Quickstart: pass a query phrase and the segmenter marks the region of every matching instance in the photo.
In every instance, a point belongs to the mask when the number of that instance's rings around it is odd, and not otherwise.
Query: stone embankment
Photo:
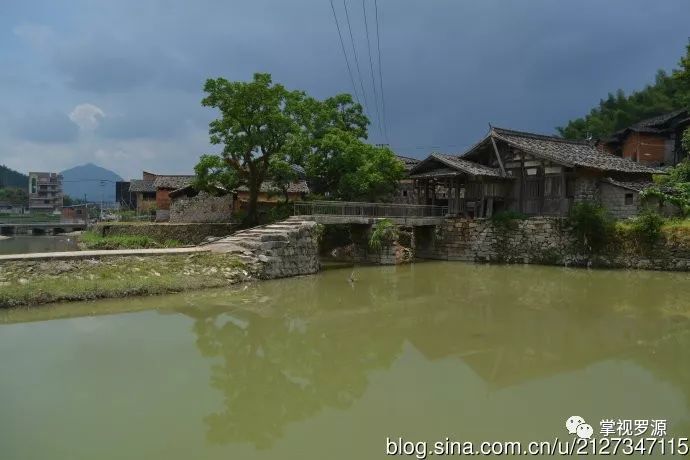
[[[456,260],[474,262],[509,263],[584,266],[682,271],[690,271],[690,241],[679,236],[665,233],[651,248],[642,248],[625,239],[601,254],[589,255],[580,253],[565,219],[552,217],[536,217],[499,224],[488,219],[447,218],[442,225],[434,227],[418,227],[414,230],[415,256],[424,259]]]
[[[314,222],[292,218],[285,221],[240,231],[230,236],[213,241],[204,246],[215,252],[234,254],[245,263],[254,268],[259,277],[263,279],[270,279],[312,274],[318,272],[320,266],[318,254],[319,226]]]

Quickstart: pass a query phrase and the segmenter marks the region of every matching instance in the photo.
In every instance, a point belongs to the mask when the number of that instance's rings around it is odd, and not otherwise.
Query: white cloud
[[[98,127],[101,119],[105,117],[105,112],[100,108],[92,104],[84,103],[76,106],[69,115],[69,118],[83,130],[86,131],[92,131]]]

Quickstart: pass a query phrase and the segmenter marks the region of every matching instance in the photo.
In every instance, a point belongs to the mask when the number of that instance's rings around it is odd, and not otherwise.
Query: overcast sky
[[[290,89],[302,89],[319,98],[352,90],[329,0],[174,1],[170,0],[62,1],[3,0],[0,11],[0,162],[19,170],[60,170],[90,161],[113,170],[125,178],[139,177],[143,169],[161,173],[190,173],[200,154],[215,151],[208,143],[208,122],[217,114],[201,106],[203,80],[212,76],[247,81],[255,71],[267,72]],[[670,70],[677,62],[689,37],[690,0],[378,0],[383,82],[389,140],[396,153],[422,157],[434,150],[457,154],[486,134],[488,124],[549,134],[573,117],[581,116],[610,91],[637,89],[652,81],[658,68]],[[376,118],[361,0],[346,0],[370,113]],[[359,78],[354,65],[342,0],[334,0],[358,88]],[[375,67],[377,62],[373,0],[366,0]],[[385,142],[376,123],[370,127],[370,141]]]

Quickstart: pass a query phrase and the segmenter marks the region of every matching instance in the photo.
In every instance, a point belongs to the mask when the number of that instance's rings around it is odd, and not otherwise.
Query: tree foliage
[[[244,184],[250,190],[246,223],[256,223],[258,194],[262,183],[268,179],[282,190],[287,200],[287,186],[298,177],[291,165],[304,166],[314,191],[335,198],[377,200],[391,194],[405,170],[389,149],[375,147],[365,143],[368,122],[360,104],[355,103],[350,95],[342,94],[323,100],[316,99],[301,91],[290,91],[281,85],[273,83],[270,75],[257,73],[251,82],[232,82],[222,78],[207,80],[204,89],[207,94],[201,104],[220,110],[220,117],[210,123],[210,142],[223,147],[221,153],[203,155],[195,168],[197,186],[203,190],[220,184],[229,190]]]
[[[10,203],[14,205],[28,205],[28,193],[27,189],[23,188],[0,188],[0,201]]]
[[[609,93],[607,98],[600,100],[599,105],[591,110],[589,114],[584,117],[572,120],[565,126],[556,128],[563,137],[571,139],[581,139],[591,136],[595,138],[606,138],[615,132],[644,119],[690,106],[690,41],[686,48],[686,54],[681,59],[677,68],[670,75],[661,69],[657,73],[654,84],[648,85],[643,89],[627,95],[620,88],[615,94]]]
[[[684,216],[690,215],[690,159],[687,158],[674,167],[668,170],[668,174],[657,177],[655,186],[645,189],[641,195],[644,199],[655,198],[659,200],[659,204],[669,203],[677,207]]]

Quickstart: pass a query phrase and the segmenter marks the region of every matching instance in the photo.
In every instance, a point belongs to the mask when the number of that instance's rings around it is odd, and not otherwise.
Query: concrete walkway
[[[167,255],[175,255],[202,252],[210,252],[209,247],[187,247],[185,248],[140,249],[110,250],[97,250],[79,251],[38,253],[18,254],[0,255],[0,262],[5,261],[38,260],[84,259],[85,258],[96,258],[112,256],[144,256]]]

